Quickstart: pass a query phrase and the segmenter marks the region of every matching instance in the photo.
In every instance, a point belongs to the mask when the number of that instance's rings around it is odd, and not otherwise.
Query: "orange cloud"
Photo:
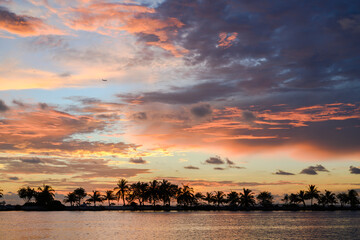
[[[180,56],[188,51],[187,50],[175,45],[171,42],[171,36],[176,35],[178,29],[182,27],[184,24],[175,18],[158,19],[155,15],[155,9],[143,6],[117,3],[102,3],[100,4],[94,4],[84,7],[69,9],[66,15],[67,26],[76,30],[95,31],[101,34],[107,35],[111,35],[120,31],[125,31],[134,35],[142,34],[145,36],[150,36],[153,40],[145,42],[149,45],[157,46],[172,53],[175,56]]]
[[[237,32],[230,33],[222,32],[220,33],[219,34],[219,38],[218,45],[216,46],[226,48],[231,47],[237,38],[238,34]]]
[[[23,15],[18,15],[14,13],[7,10],[6,8],[0,7],[0,29],[4,30],[10,33],[25,37],[30,36],[35,36],[48,34],[61,35],[65,34],[64,32],[56,28],[45,23],[39,18]]]

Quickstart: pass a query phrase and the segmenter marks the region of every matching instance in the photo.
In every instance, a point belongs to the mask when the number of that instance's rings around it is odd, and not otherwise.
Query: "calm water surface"
[[[109,239],[360,239],[360,212],[343,211],[325,212],[198,212],[137,212],[104,211],[100,212],[0,212],[0,239]]]

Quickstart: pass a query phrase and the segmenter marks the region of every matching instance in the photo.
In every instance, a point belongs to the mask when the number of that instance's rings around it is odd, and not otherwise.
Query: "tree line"
[[[106,201],[109,206],[113,204],[113,201],[121,202],[123,206],[127,205],[136,206],[144,206],[146,202],[154,207],[158,205],[169,206],[171,202],[176,202],[178,206],[189,207],[203,206],[203,205],[219,207],[221,206],[238,207],[248,209],[257,206],[267,208],[271,208],[274,203],[274,196],[269,191],[263,191],[256,195],[252,190],[244,188],[241,192],[231,191],[227,194],[222,191],[207,192],[204,194],[200,192],[194,192],[193,188],[188,185],[179,186],[170,182],[165,179],[161,181],[155,180],[148,182],[138,182],[130,184],[126,179],[120,179],[114,189],[108,190],[102,194],[96,190],[87,193],[84,188],[80,187],[71,192],[66,195],[63,201],[71,206],[80,206],[86,204],[91,204],[95,206],[99,203]],[[314,200],[316,200],[316,206],[320,206],[325,207],[340,203],[342,207],[348,205],[354,208],[360,203],[357,192],[353,190],[336,194],[327,190],[322,194],[315,185],[309,185],[306,190],[301,190],[297,193],[285,194],[281,200],[284,206],[298,206],[300,203],[305,209],[306,205],[306,200],[310,200],[310,208],[314,205]],[[26,204],[34,204],[42,206],[49,206],[59,202],[54,199],[55,195],[55,191],[50,185],[45,185],[36,189],[28,187],[23,187],[18,190],[18,196],[25,200]],[[3,194],[0,190],[0,198]]]

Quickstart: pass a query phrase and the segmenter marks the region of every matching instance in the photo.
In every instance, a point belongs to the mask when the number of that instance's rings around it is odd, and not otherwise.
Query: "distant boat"
[[[106,82],[108,80],[106,79],[102,79],[102,81]]]

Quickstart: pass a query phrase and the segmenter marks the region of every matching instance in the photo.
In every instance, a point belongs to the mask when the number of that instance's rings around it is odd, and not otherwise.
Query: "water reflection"
[[[231,239],[359,239],[360,229],[360,213],[348,211],[323,212],[195,212],[124,212],[102,212],[0,212],[0,239],[98,239],[102,238],[110,239]]]

